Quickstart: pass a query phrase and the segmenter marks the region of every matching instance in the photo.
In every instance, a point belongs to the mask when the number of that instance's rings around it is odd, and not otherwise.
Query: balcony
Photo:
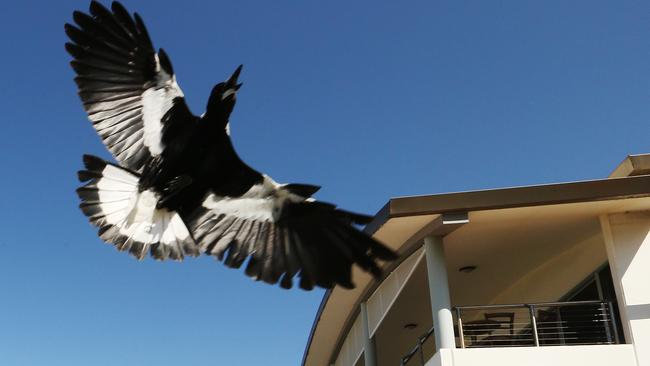
[[[536,346],[615,344],[620,343],[612,302],[590,301],[568,302],[482,306],[472,306],[456,307],[457,325],[455,330],[460,348]]]
[[[461,306],[455,308],[456,322],[455,332],[457,347],[462,348],[530,347],[551,346],[610,345],[620,343],[620,330],[617,324],[613,302],[595,301],[571,301],[563,302],[477,306]],[[427,343],[432,341],[433,328],[418,338],[417,343],[412,350],[402,357],[400,366],[424,365],[426,360],[424,352]]]

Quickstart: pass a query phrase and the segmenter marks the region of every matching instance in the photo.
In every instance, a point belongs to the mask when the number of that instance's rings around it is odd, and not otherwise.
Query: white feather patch
[[[144,130],[144,145],[147,146],[151,154],[155,156],[161,154],[164,148],[162,141],[162,118],[169,110],[173,104],[174,98],[179,97],[183,97],[183,93],[177,83],[175,76],[171,76],[164,71],[160,66],[158,59],[158,55],[156,54],[157,81],[156,86],[145,90],[142,96],[142,110]]]
[[[126,183],[136,186],[138,185],[138,177],[131,173],[127,171],[109,164],[107,164],[102,171],[103,179],[108,179],[115,180]]]
[[[150,222],[145,222],[148,226],[143,226],[141,231],[142,241],[146,243],[152,243],[159,242],[164,245],[171,246],[178,246],[179,243],[185,240],[190,236],[184,224],[177,213],[163,209],[159,210],[155,210],[153,218]]]
[[[170,225],[171,231],[175,237],[181,240],[186,240],[190,235],[190,234],[181,218],[177,213],[173,213],[170,221]]]
[[[151,88],[145,91],[142,96],[144,133],[144,145],[147,146],[152,155],[160,155],[164,148],[162,142],[162,126],[161,119],[171,106],[171,101],[166,96],[166,92],[164,88],[157,89]]]
[[[211,194],[202,202],[204,207],[211,210],[217,215],[223,214],[229,216],[233,216],[244,219],[251,219],[261,221],[274,221],[274,213],[275,203],[272,197],[262,198],[238,198],[222,197]]]
[[[245,193],[240,197],[224,197],[213,194],[208,195],[204,200],[202,204],[205,208],[210,209],[217,216],[222,214],[228,216],[232,216],[243,219],[251,219],[261,221],[277,221],[281,215],[282,209],[286,202],[300,202],[305,200],[304,198],[291,193],[275,181],[270,177],[264,174],[262,183],[254,185]]]
[[[102,191],[98,192],[100,202],[99,205],[104,215],[105,223],[118,227],[120,234],[130,238],[130,240],[146,243],[154,243],[159,242],[165,245],[176,246],[190,236],[189,232],[178,214],[164,209],[156,209],[157,195],[152,191],[148,190],[138,194],[136,190],[129,192]]]
[[[96,183],[97,187],[101,190],[119,192],[135,192],[138,188],[130,184],[115,180],[108,179],[102,178]]]
[[[193,241],[183,221],[177,213],[164,209],[156,209],[159,198],[158,194],[151,190],[138,192],[139,177],[129,171],[109,164],[105,166],[101,173],[102,177],[95,182],[97,189],[97,202],[91,202],[99,207],[100,213],[93,217],[98,226],[110,225],[116,227],[121,235],[127,238],[129,242],[140,242],[146,244],[160,243],[183,251],[183,243],[189,239]],[[146,245],[142,250],[148,250]]]
[[[104,220],[107,224],[110,224],[115,226],[119,226],[123,225],[124,222],[126,222],[128,215],[128,211],[124,209],[120,209],[120,210],[110,213],[105,213]]]

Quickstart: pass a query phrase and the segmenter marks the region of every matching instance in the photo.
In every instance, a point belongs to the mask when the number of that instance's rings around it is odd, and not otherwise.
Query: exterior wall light
[[[477,266],[473,265],[469,265],[469,266],[460,267],[458,270],[459,272],[466,273],[470,273],[476,270]]]

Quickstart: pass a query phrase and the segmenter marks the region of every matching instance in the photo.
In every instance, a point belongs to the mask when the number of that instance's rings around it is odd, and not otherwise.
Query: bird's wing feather
[[[93,0],[89,13],[75,12],[73,16],[76,25],[66,24],[65,30],[71,42],[66,43],[66,49],[73,57],[71,64],[77,75],[75,79],[81,99],[88,116],[106,146],[122,166],[139,172],[149,157],[160,155],[169,141],[174,138],[167,131],[178,133],[180,128],[190,128],[190,124],[195,118],[188,109],[166,53],[161,49],[156,53],[141,18],[136,14],[132,17],[120,3],[114,2],[110,10]]]
[[[250,197],[231,198],[208,194],[202,205],[183,218],[204,253],[213,255],[230,267],[239,268],[248,259],[245,272],[248,276],[273,284],[278,283],[284,288],[291,288],[293,276],[300,276],[300,288],[311,289],[315,286],[330,288],[336,284],[349,288],[354,287],[351,277],[351,268],[354,263],[378,277],[381,272],[376,260],[390,260],[396,257],[392,251],[351,225],[357,219],[365,219],[365,216],[349,213],[329,204],[311,200],[297,202],[272,196],[262,198]]]

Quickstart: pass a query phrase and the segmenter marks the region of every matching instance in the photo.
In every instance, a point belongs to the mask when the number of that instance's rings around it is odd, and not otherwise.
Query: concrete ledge
[[[637,366],[633,345],[627,344],[617,345],[567,346],[491,348],[457,349],[444,349],[436,354],[427,362],[425,366],[474,366],[478,365],[487,366],[574,366],[578,365],[601,366]]]

